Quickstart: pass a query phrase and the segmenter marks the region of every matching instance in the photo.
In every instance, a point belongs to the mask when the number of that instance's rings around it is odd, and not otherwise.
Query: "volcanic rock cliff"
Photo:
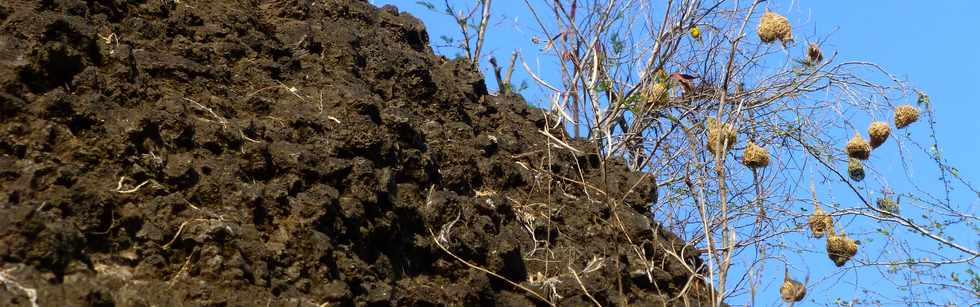
[[[704,298],[704,283],[693,275],[702,263],[692,249],[652,222],[648,212],[657,192],[649,176],[629,172],[618,160],[602,161],[589,144],[570,140],[547,112],[529,106],[521,97],[489,95],[482,76],[465,62],[433,55],[423,23],[393,7],[376,8],[364,1],[10,0],[0,3],[0,277],[0,305],[30,306],[33,298],[41,306],[210,306],[271,305],[305,306],[530,305],[669,305],[696,304]]]

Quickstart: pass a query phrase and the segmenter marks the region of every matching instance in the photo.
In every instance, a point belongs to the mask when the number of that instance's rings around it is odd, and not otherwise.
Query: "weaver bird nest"
[[[919,110],[915,107],[911,105],[903,105],[896,107],[894,113],[894,122],[896,127],[900,129],[904,128],[909,125],[917,121],[919,116]]]
[[[771,43],[778,39],[784,44],[786,44],[793,41],[792,31],[792,27],[787,18],[776,13],[766,11],[760,20],[757,30],[758,35],[761,41],[765,43]]]
[[[870,156],[871,151],[872,149],[869,143],[862,138],[859,134],[855,134],[855,136],[849,140],[845,148],[847,155],[852,158],[863,160],[867,160]]]
[[[848,173],[851,179],[855,181],[862,181],[865,177],[865,173],[862,162],[860,160],[853,158],[848,158]]]
[[[803,300],[806,294],[806,288],[804,284],[798,281],[791,278],[787,269],[784,275],[784,280],[780,288],[780,295],[782,299],[786,302],[798,302]]]
[[[715,118],[708,118],[707,124],[708,132],[708,142],[707,146],[709,151],[714,154],[719,154],[722,147],[724,147],[726,151],[731,149],[737,140],[736,130],[732,125],[720,123]]]
[[[872,122],[868,129],[868,132],[870,140],[870,144],[872,148],[877,148],[886,141],[890,134],[890,130],[889,126],[886,122],[880,121]]]
[[[666,82],[656,81],[658,82],[653,82],[646,87],[642,95],[647,99],[648,103],[655,107],[662,107],[667,105],[669,97],[668,96],[668,91],[669,89]]]
[[[758,168],[767,166],[770,158],[767,150],[764,148],[755,144],[754,142],[749,141],[746,148],[743,152],[742,163],[747,166],[751,168]]]
[[[858,248],[856,241],[847,237],[846,234],[837,235],[832,232],[828,234],[826,245],[828,256],[835,264],[836,266],[841,267],[852,258],[856,255]]]
[[[829,230],[833,228],[833,218],[821,208],[819,204],[815,204],[815,209],[808,219],[808,224],[812,233],[815,238],[820,238],[827,234]]]
[[[885,196],[887,197],[877,199],[877,205],[879,210],[886,211],[881,215],[886,217],[889,215],[896,215],[896,216],[900,214],[900,208],[897,202],[889,197]]]

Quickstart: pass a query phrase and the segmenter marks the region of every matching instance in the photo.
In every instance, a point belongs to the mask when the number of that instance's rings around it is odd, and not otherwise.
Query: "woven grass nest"
[[[792,279],[788,272],[788,268],[784,274],[784,280],[780,288],[780,295],[784,302],[798,302],[803,300],[806,294],[806,288],[804,284],[796,280]]]
[[[915,107],[911,105],[901,105],[895,108],[894,115],[894,120],[895,126],[899,129],[904,128],[913,123],[917,121],[919,116],[919,110]]]
[[[668,85],[664,82],[654,82],[647,86],[644,91],[643,95],[647,100],[649,104],[651,104],[655,107],[662,107],[667,105],[668,99]]]
[[[778,39],[784,44],[786,44],[793,41],[792,31],[792,27],[787,18],[776,13],[770,12],[767,10],[761,18],[757,29],[757,33],[761,41],[765,43],[771,43]]]
[[[876,201],[878,208],[883,211],[888,212],[883,214],[881,216],[896,215],[900,215],[900,208],[897,202],[889,197],[883,197],[885,198],[880,198]]]
[[[735,128],[732,125],[720,123],[715,118],[708,118],[707,122],[708,134],[708,142],[707,146],[709,151],[714,154],[719,154],[719,150],[724,146],[726,151],[731,149],[733,145],[737,142],[737,136]]]
[[[855,134],[855,136],[850,139],[846,145],[845,150],[849,157],[861,160],[867,160],[870,156],[871,151],[872,149],[869,143],[862,138],[859,134]]]
[[[742,159],[742,163],[748,167],[753,168],[767,167],[770,157],[767,150],[751,141],[749,141],[743,153]]]
[[[868,129],[868,132],[870,140],[870,144],[872,148],[877,148],[887,140],[890,134],[890,130],[889,126],[886,122],[880,121],[872,122]]]
[[[829,258],[839,267],[843,266],[847,262],[856,255],[858,249],[856,241],[847,237],[846,234],[837,235],[831,231],[827,237],[826,247]]]
[[[848,173],[851,179],[855,181],[862,181],[865,177],[865,173],[862,162],[860,160],[853,158],[848,158]]]
[[[812,233],[815,238],[821,238],[830,231],[833,227],[833,218],[821,208],[819,204],[815,204],[815,209],[808,219],[808,224]]]

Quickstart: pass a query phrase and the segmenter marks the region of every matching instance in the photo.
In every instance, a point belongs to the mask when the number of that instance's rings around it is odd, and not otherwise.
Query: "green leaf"
[[[928,95],[923,92],[919,91],[918,93],[917,91],[917,104],[929,106],[930,102],[930,99]]]
[[[601,81],[596,85],[596,89],[601,92],[606,92],[610,90],[611,85],[609,81]]]
[[[619,39],[618,32],[614,32],[610,38],[614,54],[621,54],[624,49],[624,43]]]
[[[433,3],[426,1],[416,1],[416,5],[417,4],[424,7],[429,10],[434,11],[436,11],[436,7]]]
[[[446,35],[442,35],[439,37],[445,44],[450,45],[451,45],[454,43],[454,39],[453,38]]]

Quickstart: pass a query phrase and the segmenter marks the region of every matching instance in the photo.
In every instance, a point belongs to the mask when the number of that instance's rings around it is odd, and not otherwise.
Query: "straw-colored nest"
[[[707,124],[708,130],[708,142],[707,146],[710,152],[714,154],[718,154],[720,149],[724,147],[726,151],[731,149],[737,140],[736,130],[732,125],[720,123],[713,118],[708,118]]]
[[[902,105],[897,107],[894,112],[894,121],[895,125],[899,130],[917,121],[919,116],[919,110],[915,107],[911,105]]]
[[[877,148],[886,141],[890,134],[890,129],[889,125],[885,122],[881,121],[875,121],[869,126],[868,131],[870,140],[870,144],[873,148]]]
[[[859,134],[855,134],[855,136],[849,140],[845,148],[845,150],[849,157],[858,159],[863,160],[867,160],[870,156],[870,154],[872,149],[869,143],[862,138]]]
[[[742,163],[747,166],[753,168],[767,167],[770,158],[767,150],[761,146],[757,145],[753,142],[749,141],[746,148],[743,152]]]
[[[655,107],[662,107],[667,105],[668,99],[668,87],[666,82],[661,82],[653,82],[644,89],[643,95],[647,100],[649,104],[651,104]]]
[[[862,181],[865,177],[865,173],[862,162],[860,160],[853,158],[848,158],[848,173],[851,179],[855,181]]]
[[[827,237],[826,247],[829,258],[834,262],[836,266],[841,267],[855,255],[856,255],[858,249],[856,241],[847,237],[846,234],[837,235],[832,232]]]
[[[758,35],[761,41],[765,43],[770,43],[778,39],[785,44],[793,41],[792,28],[787,18],[776,13],[766,11],[760,20],[757,30]]]
[[[820,63],[823,59],[823,55],[821,51],[816,43],[810,43],[807,49],[807,64],[811,65],[815,65]]]
[[[791,278],[787,271],[784,276],[784,281],[780,288],[780,295],[782,299],[786,302],[798,302],[803,300],[806,294],[806,288],[804,284]]]
[[[808,219],[809,226],[812,233],[815,238],[820,238],[827,234],[829,230],[833,228],[833,218],[828,214],[816,203],[815,209]]]
[[[877,203],[878,209],[887,212],[882,214],[882,216],[895,215],[900,215],[900,208],[897,202],[889,197],[885,197],[877,199]]]

